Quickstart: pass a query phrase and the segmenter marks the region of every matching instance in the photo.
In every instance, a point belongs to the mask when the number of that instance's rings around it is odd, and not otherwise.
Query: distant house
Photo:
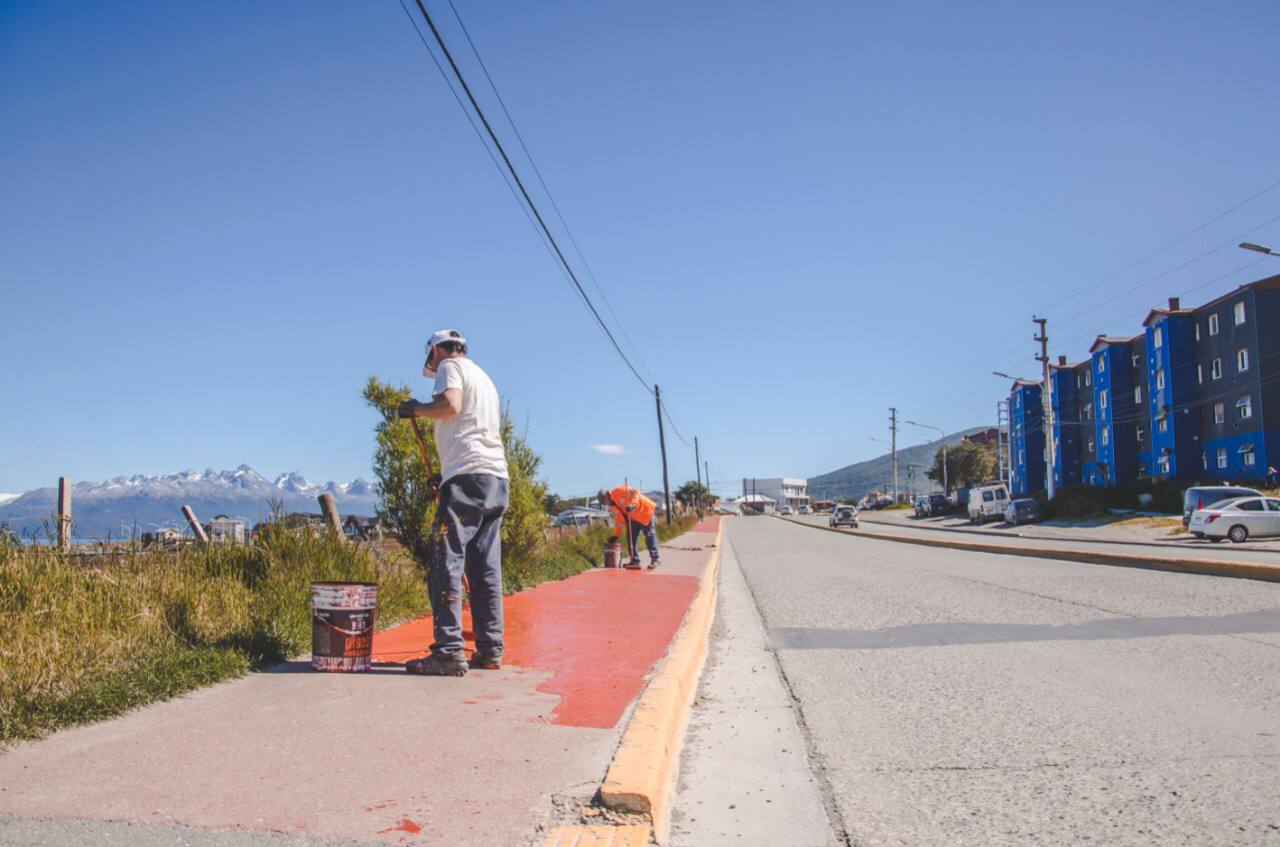
[[[244,520],[231,518],[225,515],[218,515],[209,523],[204,526],[205,532],[211,543],[244,543],[246,539],[246,525]]]
[[[999,430],[993,427],[985,430],[962,436],[962,441],[983,445],[999,445]]]
[[[343,532],[348,539],[365,541],[380,540],[385,536],[381,519],[376,516],[372,517],[349,515],[343,520]]]

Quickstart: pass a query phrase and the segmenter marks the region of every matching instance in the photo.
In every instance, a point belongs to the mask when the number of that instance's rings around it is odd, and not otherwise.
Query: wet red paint
[[[397,831],[401,831],[413,834],[417,834],[421,832],[421,826],[410,819],[404,818],[395,825],[387,829],[380,830],[378,834],[383,834]]]
[[[691,532],[704,532],[713,533],[718,532],[722,518],[721,516],[709,516],[702,520],[692,528]]]
[[[696,577],[612,570],[594,570],[507,597],[504,602],[506,628],[505,665],[552,671],[553,676],[537,687],[539,691],[558,695],[562,699],[553,710],[553,723],[582,727],[609,728],[616,725],[629,703],[639,694],[648,672],[667,649],[700,583]],[[399,662],[425,654],[432,639],[431,618],[423,617],[375,636],[373,647],[374,661]],[[469,626],[469,615],[464,609],[464,627]]]

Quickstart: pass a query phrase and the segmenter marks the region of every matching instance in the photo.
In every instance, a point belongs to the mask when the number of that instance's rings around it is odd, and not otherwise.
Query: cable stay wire
[[[1174,239],[1117,271],[1041,309],[1038,313],[1046,312],[1072,300],[1081,294],[1095,289],[1159,254],[1182,242],[1258,198],[1280,186],[1279,179],[1244,200]]]
[[[550,244],[556,258],[586,307],[617,353],[627,367],[649,394],[654,394],[654,390],[641,375],[624,351],[586,292],[556,239],[529,193],[500,140],[495,132],[429,14],[422,0],[414,1],[452,71],[458,83],[515,184],[528,209],[536,220],[537,226]]]
[[[594,287],[599,294],[614,323],[635,356],[636,360],[651,382],[658,382],[644,361],[638,347],[630,337],[594,273],[543,176],[512,116],[453,1],[449,0],[449,5],[460,28],[501,109],[556,216],[563,230]]]

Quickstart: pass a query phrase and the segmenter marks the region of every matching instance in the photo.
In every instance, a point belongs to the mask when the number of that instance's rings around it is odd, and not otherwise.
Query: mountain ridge
[[[297,470],[279,474],[273,482],[244,463],[233,470],[189,469],[168,474],[119,476],[99,482],[82,481],[72,484],[73,533],[77,539],[119,538],[135,531],[151,531],[164,527],[186,528],[180,507],[189,504],[203,522],[221,513],[253,524],[267,516],[277,502],[284,511],[318,512],[317,496],[324,493],[332,494],[341,513],[371,515],[377,511],[379,497],[374,486],[360,477],[346,483],[311,483]],[[58,489],[50,487],[26,491],[0,504],[0,521],[23,537],[41,537],[46,526],[52,527]]]
[[[808,479],[808,495],[816,499],[859,498],[873,491],[883,491],[885,478],[892,488],[892,454],[886,453],[878,457],[853,464]],[[960,443],[966,436],[992,428],[988,425],[967,428],[926,443],[898,449],[898,486],[900,491],[907,491],[909,486],[907,465],[916,465],[915,490],[921,493],[941,489],[924,475],[932,465],[936,452],[944,442],[949,446]]]

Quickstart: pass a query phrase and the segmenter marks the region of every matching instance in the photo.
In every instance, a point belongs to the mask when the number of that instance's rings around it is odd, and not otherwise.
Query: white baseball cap
[[[430,355],[432,348],[444,342],[454,342],[462,345],[466,345],[466,340],[457,330],[449,329],[445,329],[433,333],[426,344],[425,349],[426,353]]]

